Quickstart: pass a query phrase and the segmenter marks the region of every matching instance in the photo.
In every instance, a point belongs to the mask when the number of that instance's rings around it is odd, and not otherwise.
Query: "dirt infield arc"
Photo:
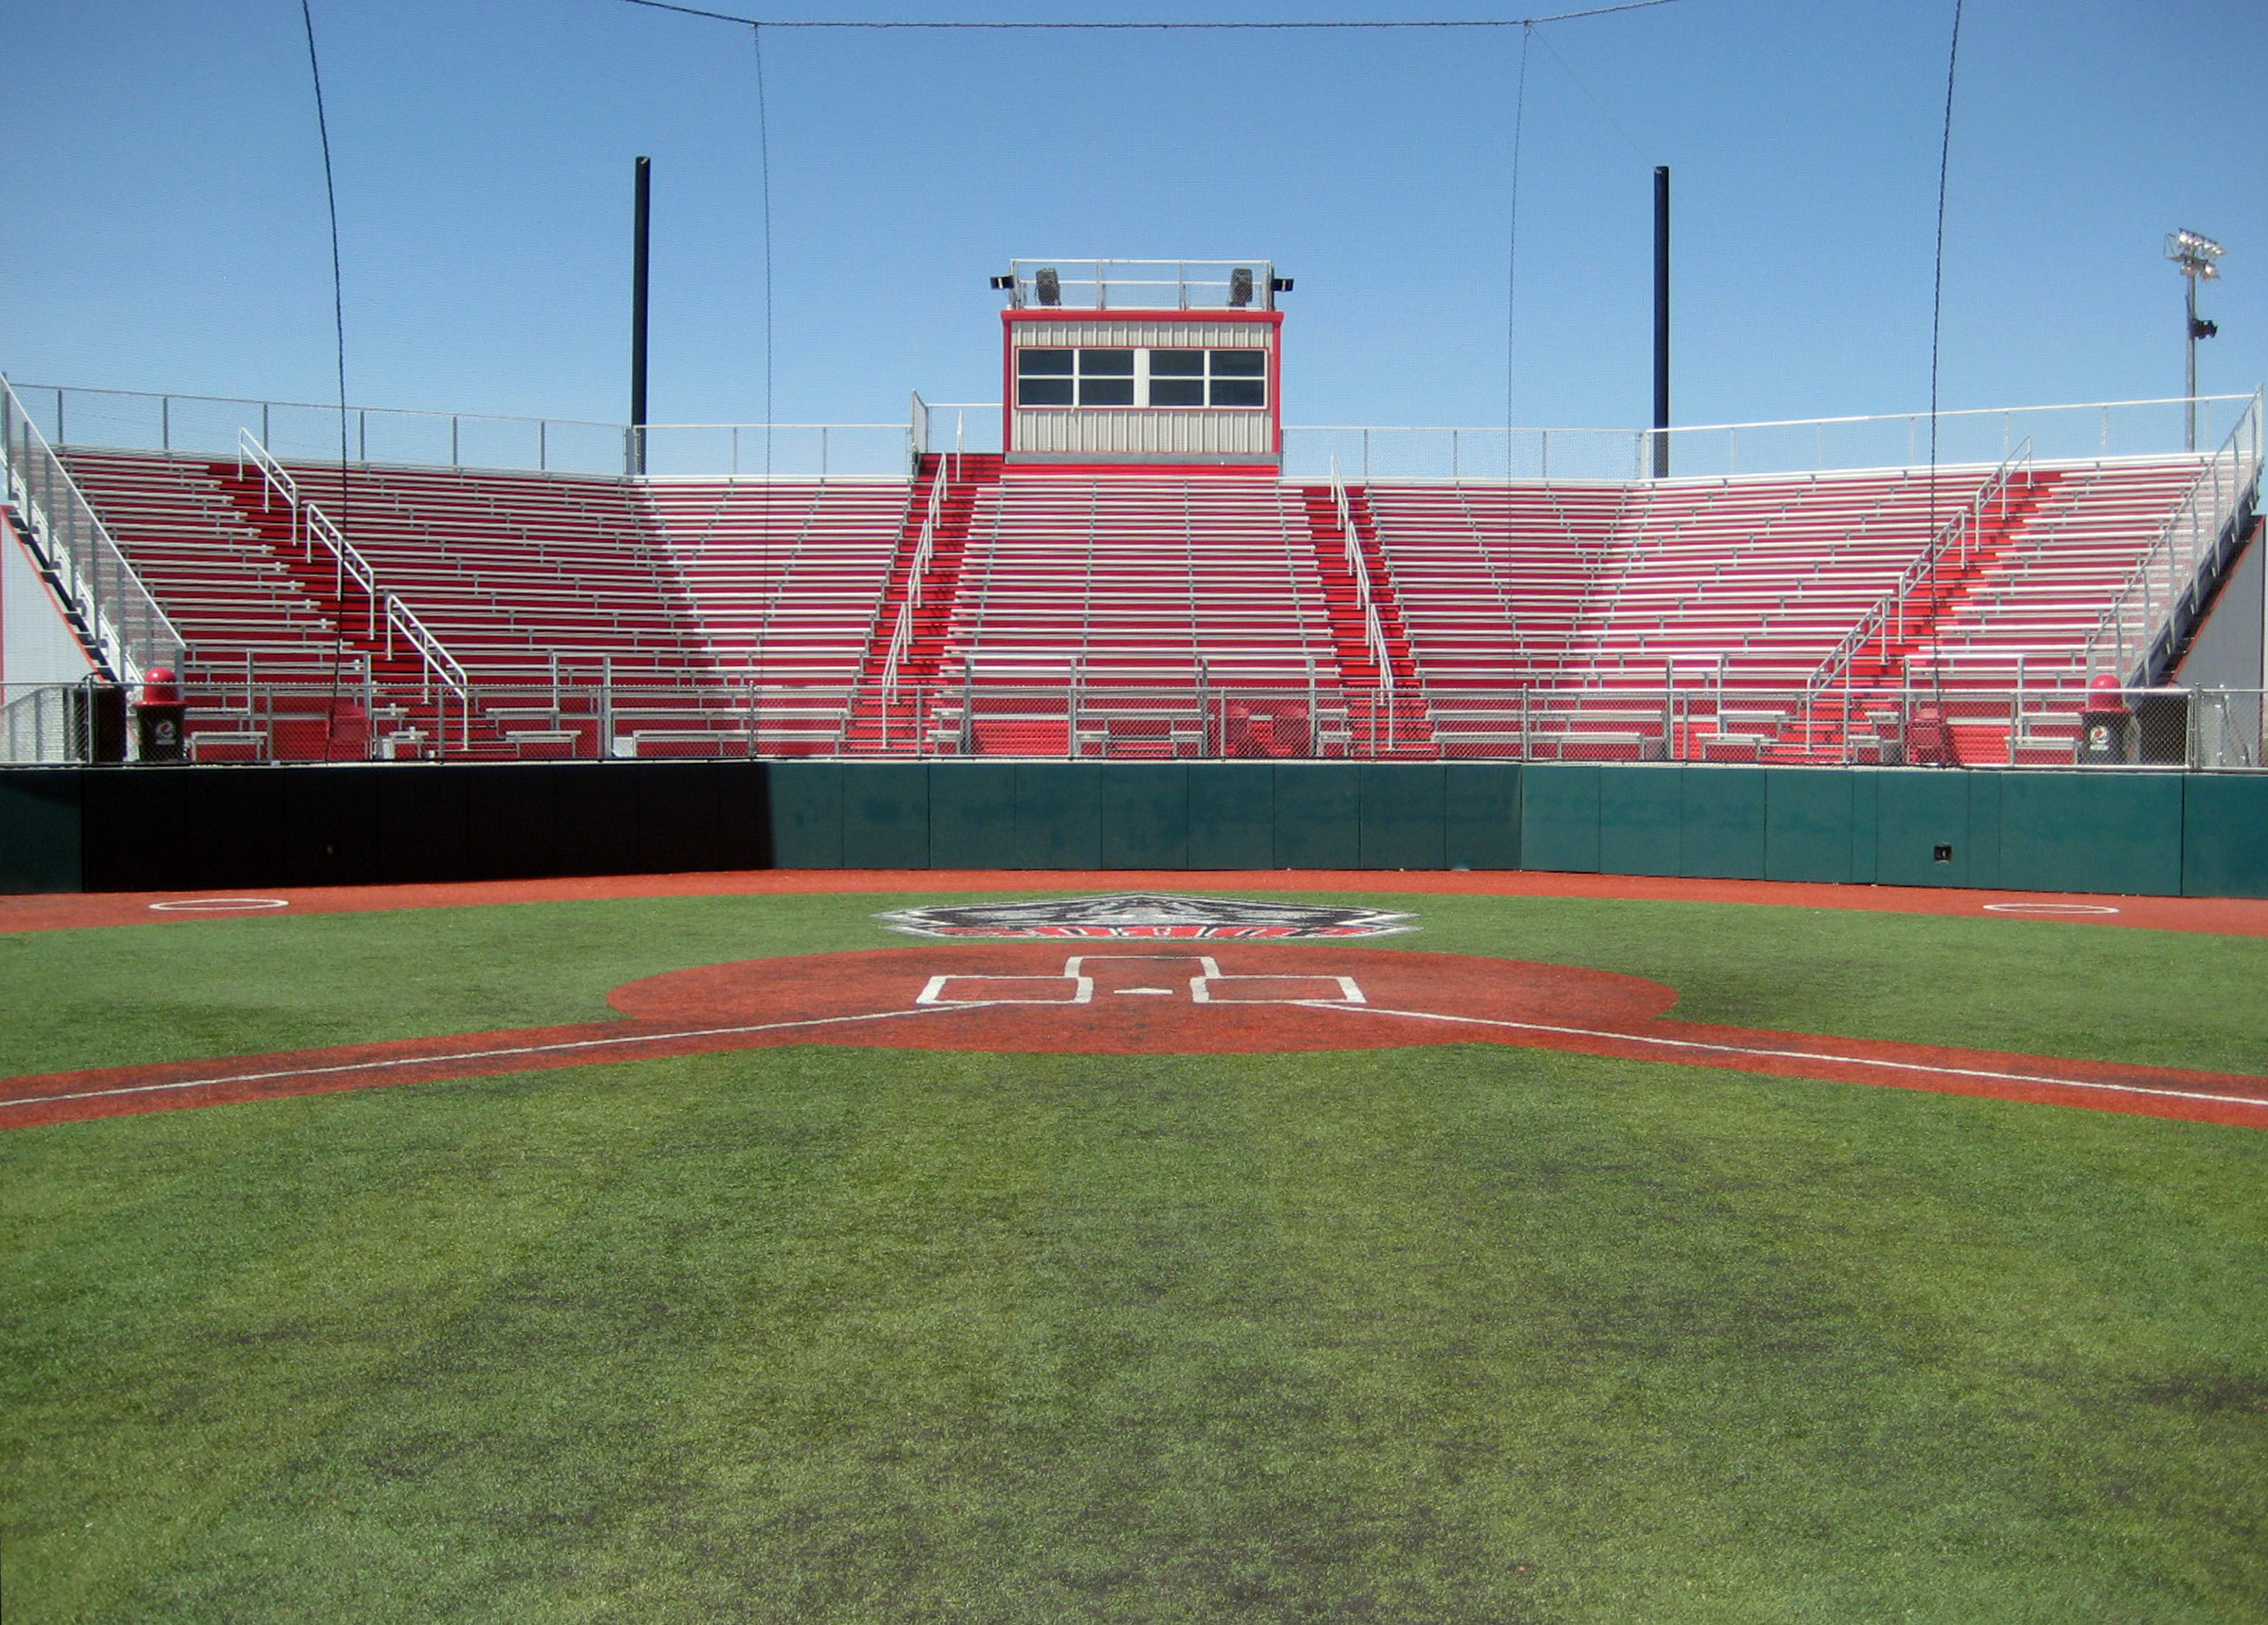
[[[1122,1054],[1287,1052],[1489,1043],[1623,1059],[1981,1096],[2268,1129],[2268,1079],[1686,1023],[1666,1018],[1677,993],[1657,982],[1597,970],[1460,954],[1309,944],[946,944],[717,964],[645,978],[614,990],[615,1021],[0,1080],[0,1126],[14,1127],[399,1083],[430,1082],[596,1063],[806,1043],[935,1050]]]
[[[498,881],[289,888],[232,899],[207,893],[80,893],[0,896],[0,933],[208,921],[274,911],[302,915],[572,900],[812,894],[1049,892],[1140,889],[1413,895],[1455,895],[1718,903],[1891,913],[2041,919],[2091,925],[2268,936],[2268,899],[2012,893],[1984,890],[1773,881],[1718,880],[1533,871],[1393,871],[1359,870],[1144,871],[934,870],[758,870]]]

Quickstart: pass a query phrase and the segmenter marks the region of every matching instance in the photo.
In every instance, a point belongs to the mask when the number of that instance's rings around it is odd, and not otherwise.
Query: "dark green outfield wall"
[[[1515,869],[2140,894],[2268,896],[2268,777],[1549,764],[1138,763],[773,763],[725,761],[452,766],[8,769],[0,772],[0,891],[207,889],[778,867]]]

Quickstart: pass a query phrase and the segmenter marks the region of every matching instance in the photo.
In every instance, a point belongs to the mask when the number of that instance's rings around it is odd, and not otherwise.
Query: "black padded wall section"
[[[208,890],[766,868],[1250,869],[1513,869],[2158,895],[2268,896],[2268,777],[2107,771],[2029,772],[1514,763],[612,762],[609,763],[0,769],[0,890]]]
[[[82,773],[74,768],[17,768],[0,773],[0,893],[51,893],[86,890],[82,855]]]
[[[459,881],[771,867],[774,862],[769,766],[758,761],[61,769],[0,773],[0,879],[10,890],[181,890]]]

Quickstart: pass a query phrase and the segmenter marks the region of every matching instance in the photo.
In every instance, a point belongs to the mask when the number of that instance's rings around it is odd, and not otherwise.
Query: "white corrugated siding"
[[[1198,410],[1173,411],[1093,408],[1019,409],[1014,415],[1012,446],[1019,451],[1043,453],[1238,455],[1262,456],[1270,454],[1268,413],[1259,410]]]
[[[1100,320],[1092,322],[1051,321],[1042,323],[1019,322],[1011,325],[1016,348],[1266,348],[1270,328],[1256,323],[1122,322]]]

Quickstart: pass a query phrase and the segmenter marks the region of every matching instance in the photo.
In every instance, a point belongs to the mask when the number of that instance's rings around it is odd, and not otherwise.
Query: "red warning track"
[[[1553,896],[1721,903],[1914,914],[1981,915],[2268,937],[2268,899],[2154,897],[1760,881],[1713,880],[1520,871],[1118,871],[780,870],[269,890],[229,896],[217,893],[103,893],[0,896],[0,932],[191,922],[264,914],[338,913],[565,900],[728,895],[1161,891],[1218,890]]]
[[[1711,1026],[1664,1019],[1677,994],[1660,984],[1601,971],[1456,954],[1306,945],[1113,943],[950,944],[733,963],[670,973],[616,989],[619,1021],[0,1080],[0,1126],[14,1127],[323,1091],[799,1043],[1006,1052],[1129,1054],[1305,1052],[1485,1043],[1849,1083],[1866,1083],[2268,1128],[2268,1079]]]

